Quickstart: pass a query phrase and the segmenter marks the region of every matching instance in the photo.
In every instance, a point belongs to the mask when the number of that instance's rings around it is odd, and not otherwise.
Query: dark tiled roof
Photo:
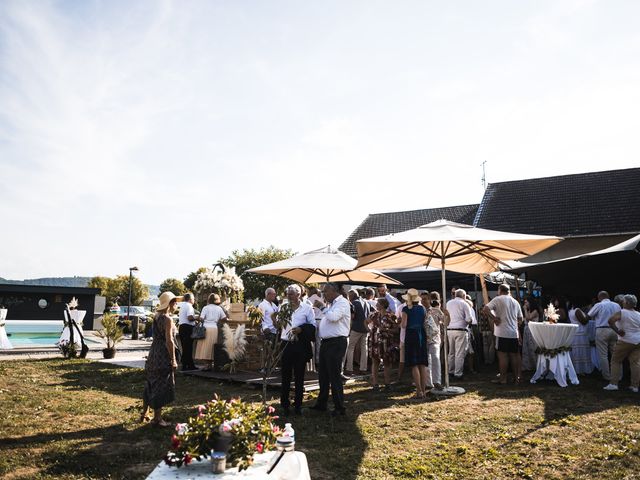
[[[357,257],[356,241],[365,238],[389,234],[411,229],[441,219],[472,225],[479,205],[469,205],[439,208],[416,210],[410,211],[370,214],[353,232],[342,244],[339,249],[353,257]]]
[[[640,168],[626,169],[558,176],[488,184],[475,220],[475,225],[484,228],[522,233],[557,235],[562,237],[632,233],[640,232]]]

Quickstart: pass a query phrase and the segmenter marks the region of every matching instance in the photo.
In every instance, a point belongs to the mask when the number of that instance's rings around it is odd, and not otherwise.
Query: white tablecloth
[[[164,462],[159,464],[147,478],[147,480],[191,480],[208,478],[218,480],[244,479],[303,480],[311,480],[305,454],[301,452],[287,452],[272,472],[267,476],[268,465],[270,461],[278,452],[273,451],[254,455],[254,463],[249,469],[239,472],[236,467],[228,469],[222,474],[212,474],[212,463],[209,459],[199,462],[193,462],[187,466],[183,466],[179,468],[167,466]]]
[[[13,347],[6,333],[5,327],[3,324],[0,328],[0,349],[12,349]],[[7,309],[0,309],[0,323],[3,323],[6,319],[7,313]]]
[[[567,376],[572,384],[580,384],[572,363],[569,352],[562,352],[553,357],[543,354],[538,354],[536,371],[530,381],[534,383],[541,378],[554,379],[562,387],[567,387]],[[572,324],[556,324],[537,322],[530,322],[529,327],[534,341],[538,347],[548,349],[556,349],[562,347],[571,347],[573,339],[578,329],[578,325]]]

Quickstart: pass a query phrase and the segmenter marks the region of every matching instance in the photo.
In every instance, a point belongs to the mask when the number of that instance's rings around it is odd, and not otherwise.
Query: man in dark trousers
[[[291,322],[282,329],[281,336],[283,351],[281,361],[281,405],[286,416],[290,413],[290,390],[292,375],[295,379],[295,393],[294,408],[296,414],[302,414],[301,409],[304,391],[304,379],[306,364],[313,356],[311,342],[315,340],[315,315],[311,305],[300,301],[301,291],[299,285],[290,285],[286,291],[287,299],[292,311]]]
[[[345,356],[350,331],[351,315],[350,303],[341,293],[341,287],[335,283],[327,283],[322,290],[326,305],[316,300],[314,306],[320,309],[322,315],[319,327],[321,343],[318,369],[320,389],[316,404],[311,409],[326,412],[330,388],[334,404],[333,416],[344,415],[345,411],[342,378],[341,374],[343,361]]]
[[[193,360],[193,340],[191,337],[196,321],[195,312],[193,306],[195,301],[193,293],[188,293],[184,295],[183,302],[180,303],[179,320],[179,326],[178,331],[182,348],[182,355],[181,359],[182,367],[182,371],[197,370]]]

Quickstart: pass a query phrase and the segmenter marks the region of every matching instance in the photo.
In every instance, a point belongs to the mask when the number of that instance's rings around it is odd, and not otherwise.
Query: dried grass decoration
[[[558,315],[557,311],[552,303],[550,303],[547,308],[547,309],[544,310],[544,314],[547,322],[556,324],[559,317],[559,313]]]
[[[223,347],[232,362],[224,368],[228,368],[230,373],[235,373],[237,364],[244,356],[247,344],[245,330],[245,325],[239,325],[234,331],[228,324],[224,324],[223,327],[224,340]]]

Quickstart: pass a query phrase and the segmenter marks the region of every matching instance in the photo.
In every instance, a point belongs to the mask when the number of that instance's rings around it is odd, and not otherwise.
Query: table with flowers
[[[578,329],[578,325],[570,324],[562,324],[543,322],[530,322],[529,327],[534,341],[537,346],[537,366],[536,371],[530,381],[535,384],[541,378],[554,379],[562,387],[567,387],[567,376],[571,383],[577,385],[579,381],[569,354],[574,337]]]

